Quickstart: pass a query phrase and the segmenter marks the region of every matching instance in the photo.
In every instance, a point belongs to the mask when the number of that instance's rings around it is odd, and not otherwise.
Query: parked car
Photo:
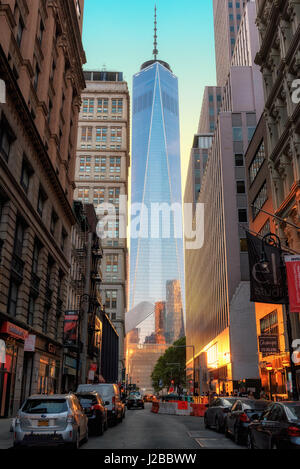
[[[246,444],[248,439],[248,428],[250,424],[254,419],[258,419],[270,404],[270,401],[262,400],[258,400],[246,398],[238,398],[231,408],[230,412],[226,415],[225,426],[225,435],[228,437],[232,435],[236,444]]]
[[[248,449],[300,449],[300,401],[296,402],[279,402],[271,404],[260,417],[259,419],[255,420],[249,425],[248,444]]]
[[[125,406],[120,397],[119,388],[117,384],[103,383],[99,384],[83,384],[79,385],[76,392],[79,393],[89,391],[87,392],[94,391],[99,393],[103,400],[107,409],[108,415],[108,420],[109,424],[115,424],[121,422],[125,416]]]
[[[37,446],[60,445],[68,445],[77,450],[81,443],[88,441],[88,419],[77,397],[72,393],[67,395],[34,395],[27,398],[18,413],[14,424],[13,443],[15,447],[20,446]]]
[[[211,404],[212,405],[207,405],[207,409],[204,416],[204,423],[206,428],[211,428],[211,427],[215,428],[217,432],[222,433],[225,429],[225,424],[226,416],[235,402],[236,402],[237,398],[229,397],[216,398]]]
[[[142,394],[133,393],[135,394],[130,394],[127,401],[127,406],[128,410],[135,407],[136,408],[140,408],[144,409],[144,401],[141,395]]]
[[[104,431],[108,429],[108,424],[107,409],[103,400],[98,393],[93,391],[94,392],[87,392],[75,393],[88,418],[88,426],[90,434],[103,435]]]

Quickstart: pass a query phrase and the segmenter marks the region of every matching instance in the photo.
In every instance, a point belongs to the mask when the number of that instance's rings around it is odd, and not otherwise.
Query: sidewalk
[[[7,449],[12,447],[12,443],[13,435],[14,434],[10,433],[11,419],[0,419],[0,449]]]

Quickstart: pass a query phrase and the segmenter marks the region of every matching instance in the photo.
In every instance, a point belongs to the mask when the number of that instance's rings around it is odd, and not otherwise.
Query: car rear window
[[[270,403],[269,401],[258,400],[255,400],[251,401],[243,402],[245,409],[249,410],[253,410],[262,411],[268,407]]]
[[[83,406],[87,405],[91,405],[97,401],[95,397],[93,396],[81,396],[77,395],[77,397],[81,404]]]
[[[300,405],[285,405],[286,412],[289,419],[292,420],[300,420]]]
[[[22,410],[24,413],[33,414],[58,414],[67,412],[68,408],[67,403],[65,399],[29,399],[25,404]]]
[[[108,385],[102,385],[99,387],[99,391],[102,397],[104,398],[108,397],[113,394],[114,394],[114,390],[112,386]]]

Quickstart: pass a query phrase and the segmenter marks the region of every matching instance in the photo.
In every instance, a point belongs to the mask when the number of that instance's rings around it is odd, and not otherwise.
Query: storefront
[[[22,357],[24,345],[24,342],[28,334],[27,331],[8,321],[2,321],[0,328],[0,345],[1,349],[0,356],[0,418],[6,418],[14,412],[16,405],[16,403],[19,399],[15,392],[17,378],[20,374],[20,363],[18,368],[18,359]]]
[[[59,393],[61,381],[62,349],[58,346],[42,338],[37,337],[37,344],[36,351],[39,353],[36,361],[37,369],[37,375],[36,392],[39,394],[52,394]]]

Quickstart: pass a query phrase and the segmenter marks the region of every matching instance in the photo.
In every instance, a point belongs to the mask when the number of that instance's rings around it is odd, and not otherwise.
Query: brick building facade
[[[64,311],[66,304],[67,281],[70,264],[70,235],[75,219],[71,206],[74,188],[75,153],[81,90],[85,85],[82,68],[85,58],[81,40],[83,0],[48,1],[42,0],[9,0],[0,2],[0,79],[6,83],[6,102],[0,105],[0,239],[1,251],[0,274],[0,338],[6,349],[5,362],[0,364],[0,417],[14,414],[22,401],[29,393],[59,391],[61,382],[63,349],[62,344]],[[29,333],[32,340],[30,345],[26,339]]]

